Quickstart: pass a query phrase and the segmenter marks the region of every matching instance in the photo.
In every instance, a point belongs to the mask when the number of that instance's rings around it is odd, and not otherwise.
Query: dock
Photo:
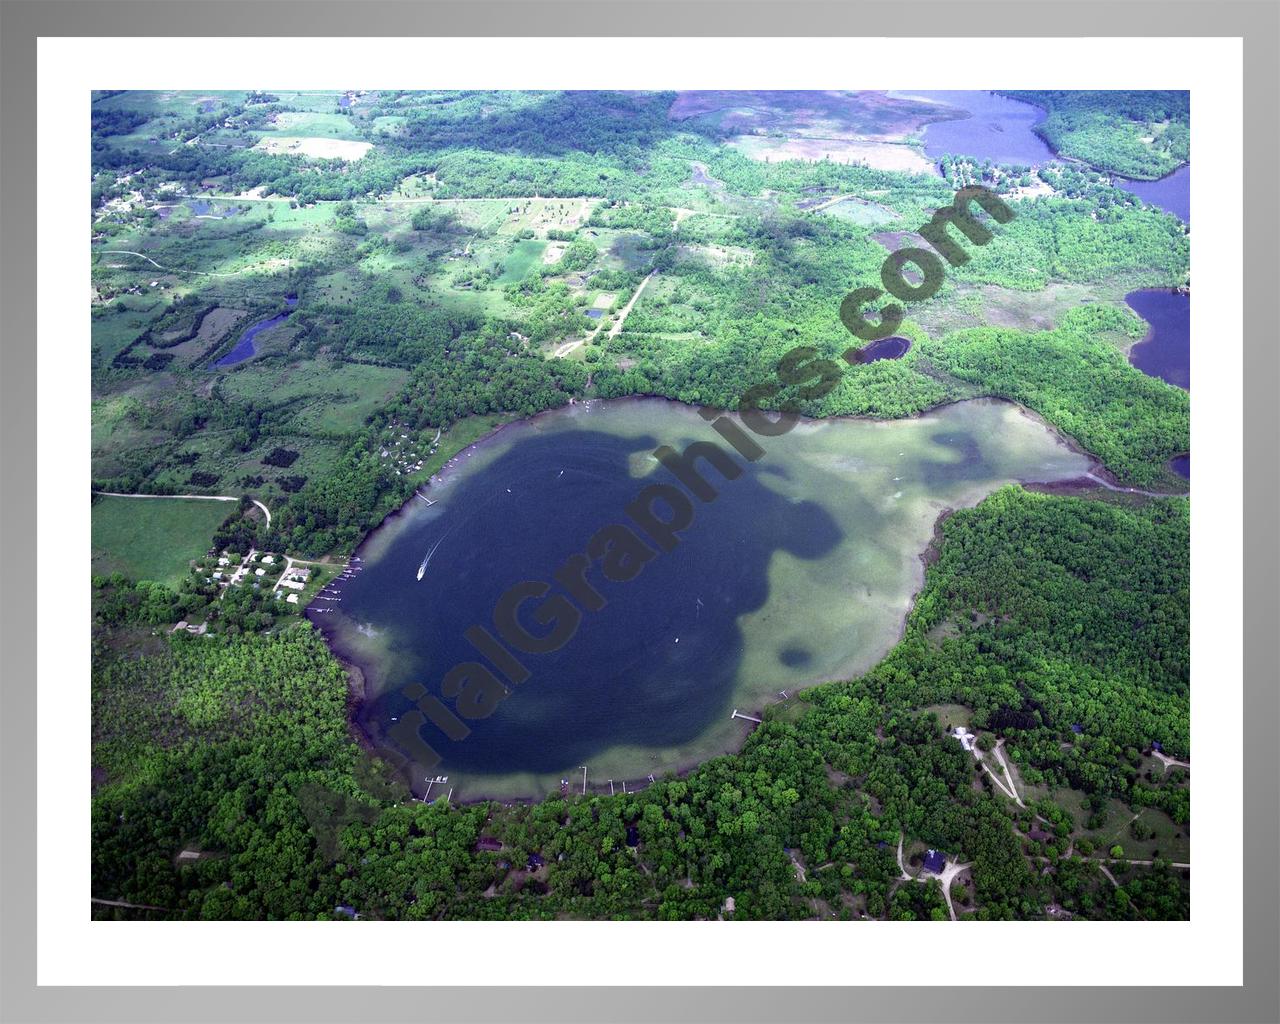
[[[735,708],[731,715],[731,719],[743,719],[754,722],[758,724],[762,724],[762,719],[742,713],[737,709]]]

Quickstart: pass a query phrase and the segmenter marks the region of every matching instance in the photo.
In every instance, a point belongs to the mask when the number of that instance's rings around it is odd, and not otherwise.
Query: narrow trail
[[[997,743],[992,752],[999,764],[1007,780],[1007,790],[1019,807],[1026,807],[1017,792],[1012,773],[1004,758],[1002,751],[1004,740],[1000,739]]]
[[[94,904],[131,909],[152,910],[168,912],[168,908],[151,905],[139,904],[123,901],[91,898],[90,902]]]
[[[624,322],[639,298],[645,287],[657,271],[650,272],[638,286],[635,292],[627,303],[619,313],[618,321],[610,328],[607,337],[612,338],[617,336],[623,328]],[[592,341],[598,336],[601,327],[597,326],[591,333],[583,338],[564,343],[554,351],[555,358],[563,358],[578,348]]]
[[[624,322],[649,282],[658,271],[654,270],[649,273],[640,284],[631,298],[620,312],[618,320],[610,329],[608,337],[615,337],[621,332]]]
[[[1119,493],[1127,493],[1154,498],[1187,497],[1191,496],[1189,490],[1184,492],[1158,492],[1117,485],[1112,483],[1090,471],[1084,478],[1090,480],[1108,490]]]
[[[192,270],[182,270],[163,266],[144,253],[127,250],[99,250],[97,255],[129,255],[142,258],[163,272],[178,274],[191,274],[224,278],[235,278],[242,275],[235,273],[223,273]]]
[[[1002,748],[1004,740],[1000,739],[991,752],[994,758],[998,761],[1003,777],[995,772],[987,763],[977,745],[973,745],[971,752],[982,768],[1000,792],[1014,801],[1020,807],[1026,807],[1017,792],[1012,773],[1003,757]]]

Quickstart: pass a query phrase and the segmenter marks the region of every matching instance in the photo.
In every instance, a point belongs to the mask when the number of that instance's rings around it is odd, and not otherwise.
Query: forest
[[[1151,180],[1169,174],[1190,159],[1190,93],[1174,91],[1109,90],[1105,91],[1011,91],[1006,94],[1046,108],[1047,118],[1036,130],[1058,153],[1084,161],[1100,169],[1114,172],[1139,180]]]
[[[456,807],[410,801],[385,766],[362,753],[345,731],[345,673],[305,623],[273,636],[173,639],[142,658],[103,652],[94,669],[95,764],[104,781],[94,800],[94,890],[166,909],[166,918],[342,918],[342,906],[374,919],[583,917],[669,919],[716,917],[732,895],[737,918],[935,918],[947,912],[936,884],[900,883],[895,851],[899,835],[972,861],[972,890],[955,894],[980,918],[1040,918],[1050,902],[1077,916],[1104,919],[1177,918],[1187,914],[1187,876],[1157,854],[1151,868],[1112,862],[1118,888],[1101,876],[1097,835],[1107,833],[1109,797],[1159,811],[1186,828],[1186,780],[1142,770],[1142,750],[1157,737],[1174,756],[1188,748],[1188,507],[1180,498],[1130,507],[1009,489],[945,520],[939,551],[899,646],[865,677],[806,690],[803,714],[771,713],[742,750],[633,794]],[[1025,812],[1000,798],[928,707],[953,702],[973,707],[971,725],[981,736],[998,727],[1034,801]],[[808,881],[799,882],[791,857],[808,864]],[[101,908],[102,917],[155,913]],[[1057,838],[1031,840],[1037,828]]]

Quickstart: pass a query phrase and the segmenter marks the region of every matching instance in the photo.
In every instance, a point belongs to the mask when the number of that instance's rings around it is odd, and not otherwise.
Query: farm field
[[[98,496],[92,506],[93,573],[97,575],[124,574],[135,579],[173,584],[186,575],[189,561],[203,556],[209,547],[217,527],[235,509],[235,503],[175,498],[133,498]]]

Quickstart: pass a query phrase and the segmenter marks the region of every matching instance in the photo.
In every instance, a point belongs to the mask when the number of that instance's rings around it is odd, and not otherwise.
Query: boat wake
[[[417,571],[417,581],[422,580],[431,559],[440,545],[448,534],[444,535],[433,545],[424,558]]]

